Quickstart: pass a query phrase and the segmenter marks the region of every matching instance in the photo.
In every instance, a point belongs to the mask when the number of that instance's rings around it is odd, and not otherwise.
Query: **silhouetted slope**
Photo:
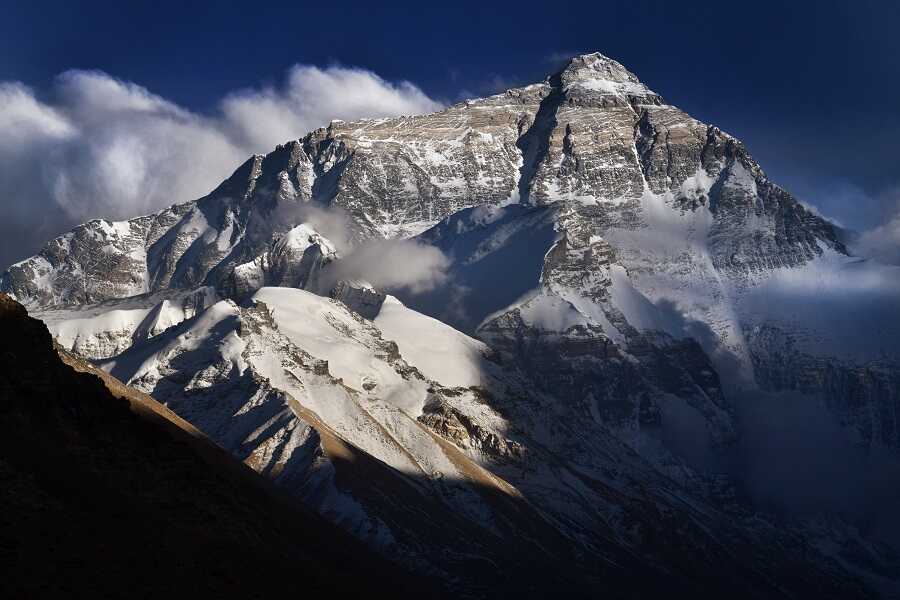
[[[265,481],[159,405],[108,377],[107,384],[95,375],[77,371],[61,360],[43,323],[29,317],[20,305],[0,293],[0,560],[4,574],[0,581],[0,597],[142,597],[199,594],[214,597],[258,598],[278,593],[311,594],[391,593],[431,597],[429,584],[383,560],[330,524],[289,504]],[[85,371],[91,367],[68,356],[66,360]]]

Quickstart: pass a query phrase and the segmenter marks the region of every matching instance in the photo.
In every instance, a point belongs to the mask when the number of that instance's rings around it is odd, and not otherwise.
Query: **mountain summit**
[[[621,95],[648,100],[652,98],[660,100],[656,94],[644,86],[635,75],[618,62],[599,53],[592,53],[574,57],[569,61],[564,69],[556,75],[549,78],[547,82],[557,79],[563,88],[569,90],[575,88],[607,95]]]
[[[793,519],[760,511],[755,481],[739,460],[755,441],[772,438],[759,411],[799,407],[838,427],[848,457],[861,447],[897,453],[900,365],[895,319],[872,330],[846,330],[803,309],[812,298],[844,311],[859,305],[851,281],[897,275],[893,269],[851,257],[832,223],[812,212],[768,178],[739,140],[670,106],[615,60],[587,53],[544,81],[420,116],[335,122],[248,161],[207,196],[124,222],[92,221],[58,238],[2,275],[0,286],[45,321],[58,342],[167,406],[247,464],[381,552],[442,578],[456,591],[486,597],[499,587],[537,596],[567,586],[588,597],[597,589],[628,595],[672,590],[757,596],[850,597],[897,584],[890,557],[862,521]],[[560,577],[522,578],[542,564]]]

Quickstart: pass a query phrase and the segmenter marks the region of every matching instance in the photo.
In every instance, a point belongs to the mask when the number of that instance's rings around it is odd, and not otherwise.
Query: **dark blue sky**
[[[882,211],[895,201],[900,172],[900,3],[892,2],[590,2],[425,2],[404,4],[340,2],[40,2],[0,2],[0,80],[19,80],[38,90],[45,89],[57,74],[69,68],[98,69],[135,82],[196,111],[210,111],[224,94],[237,88],[279,82],[290,65],[304,63],[325,66],[331,63],[367,67],[389,80],[408,79],[439,100],[456,100],[462,89],[479,95],[506,86],[539,80],[556,67],[562,54],[600,51],[621,61],[652,88],[699,119],[714,123],[743,139],[773,179],[852,227],[868,227],[884,218]]]

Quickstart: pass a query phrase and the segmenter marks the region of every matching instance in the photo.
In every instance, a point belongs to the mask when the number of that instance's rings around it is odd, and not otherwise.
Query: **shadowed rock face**
[[[291,504],[256,474],[231,458],[194,429],[151,400],[114,382],[83,371],[91,368],[73,357],[61,361],[44,324],[27,316],[23,307],[0,293],[0,540],[0,559],[5,567],[0,589],[4,597],[46,597],[211,594],[221,597],[260,597],[295,593],[299,588],[311,594],[363,594],[376,590],[435,596],[429,585],[385,562],[338,529]]]
[[[385,298],[385,294],[347,281],[339,281],[330,293],[331,297],[340,301],[354,312],[367,319],[373,319],[378,315]]]

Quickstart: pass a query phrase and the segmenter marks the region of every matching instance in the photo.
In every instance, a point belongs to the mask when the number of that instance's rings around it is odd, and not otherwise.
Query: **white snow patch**
[[[597,78],[575,81],[569,87],[577,87],[610,95],[632,95],[637,96],[650,94],[650,91],[644,84],[626,81],[615,81]]]
[[[392,296],[388,296],[374,322],[381,330],[385,338],[396,342],[404,359],[417,368],[427,377],[449,387],[465,387],[481,385],[483,377],[485,344],[470,337],[437,320],[410,309]]]

